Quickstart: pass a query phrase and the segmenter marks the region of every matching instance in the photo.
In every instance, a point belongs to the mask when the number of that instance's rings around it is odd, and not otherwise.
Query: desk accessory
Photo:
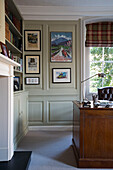
[[[97,73],[93,75],[94,76],[89,77],[82,81],[81,80],[81,84],[90,79],[98,75],[98,77],[104,78],[106,75],[103,73]],[[84,98],[82,102],[83,104],[83,106],[85,106],[89,105],[90,101],[88,99]],[[95,102],[95,101],[97,97],[95,96],[93,101]],[[82,88],[82,90],[83,90],[83,89]],[[87,101],[87,102],[86,103],[86,101]]]

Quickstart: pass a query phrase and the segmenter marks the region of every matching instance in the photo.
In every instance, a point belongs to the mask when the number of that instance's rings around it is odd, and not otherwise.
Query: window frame
[[[90,47],[86,47],[85,52],[85,71],[86,75],[85,73],[85,79],[89,77],[90,77],[90,62],[89,58],[90,52]],[[84,83],[85,89],[85,93],[86,99],[87,97],[90,101],[92,98],[92,94],[93,94],[95,93],[91,93],[89,90],[89,80],[85,82]]]
[[[80,20],[80,31],[81,29],[80,44],[81,49],[80,52],[81,56],[80,60],[81,64],[80,73],[81,71],[80,81],[81,79],[80,84],[80,96],[79,100],[82,101],[83,101],[84,94],[89,100],[92,100],[91,94],[87,94],[89,93],[86,94],[86,91],[87,91],[85,87],[81,81],[85,80],[86,77],[87,79],[88,75],[86,73],[86,68],[85,70],[86,66],[85,65],[87,56],[86,55],[87,52],[86,51],[85,43],[86,37],[86,24],[91,23],[108,21],[106,22],[111,21],[113,21],[113,17],[107,16],[101,17],[103,16],[97,17],[93,17],[94,16],[90,17],[86,17]],[[86,83],[85,81],[84,85]],[[89,95],[89,99],[88,97]]]
[[[86,58],[85,56],[85,61],[86,69],[85,67],[86,78],[85,79],[89,77],[90,77],[90,47],[86,47],[85,50],[85,54]],[[90,99],[91,101],[92,95],[92,94],[96,94],[99,92],[94,93],[96,92],[90,92],[90,87],[89,89],[90,85],[90,80],[86,82],[85,89],[85,94],[86,98]],[[104,64],[108,62],[111,62],[109,61],[102,60],[103,61],[99,61],[104,63]],[[113,61],[112,62],[113,64]]]

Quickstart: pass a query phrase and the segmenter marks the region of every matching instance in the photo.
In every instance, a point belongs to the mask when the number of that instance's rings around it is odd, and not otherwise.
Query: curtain
[[[85,46],[88,47],[113,47],[113,22],[100,22],[96,23],[86,24],[86,37]]]

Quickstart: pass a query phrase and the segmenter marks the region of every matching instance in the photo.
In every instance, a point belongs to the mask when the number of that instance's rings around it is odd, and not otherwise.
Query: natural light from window
[[[98,78],[98,76],[93,77],[95,78],[90,79],[89,84],[90,82],[90,87],[89,92],[91,93],[95,93],[97,92],[97,88],[102,87],[109,86],[113,86],[113,47],[90,47],[90,54],[89,58],[90,56],[89,62],[90,60],[90,76],[92,76],[97,73],[105,73],[106,75],[106,77],[104,78]]]

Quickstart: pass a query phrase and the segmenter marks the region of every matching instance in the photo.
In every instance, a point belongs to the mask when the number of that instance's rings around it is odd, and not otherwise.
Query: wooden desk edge
[[[79,101],[73,101],[73,105],[74,104],[81,110],[93,110],[91,109],[96,110],[113,110],[113,106],[112,109],[110,106],[109,108],[103,107],[94,107],[92,100],[91,103],[91,107],[83,107],[83,104],[78,102]]]

